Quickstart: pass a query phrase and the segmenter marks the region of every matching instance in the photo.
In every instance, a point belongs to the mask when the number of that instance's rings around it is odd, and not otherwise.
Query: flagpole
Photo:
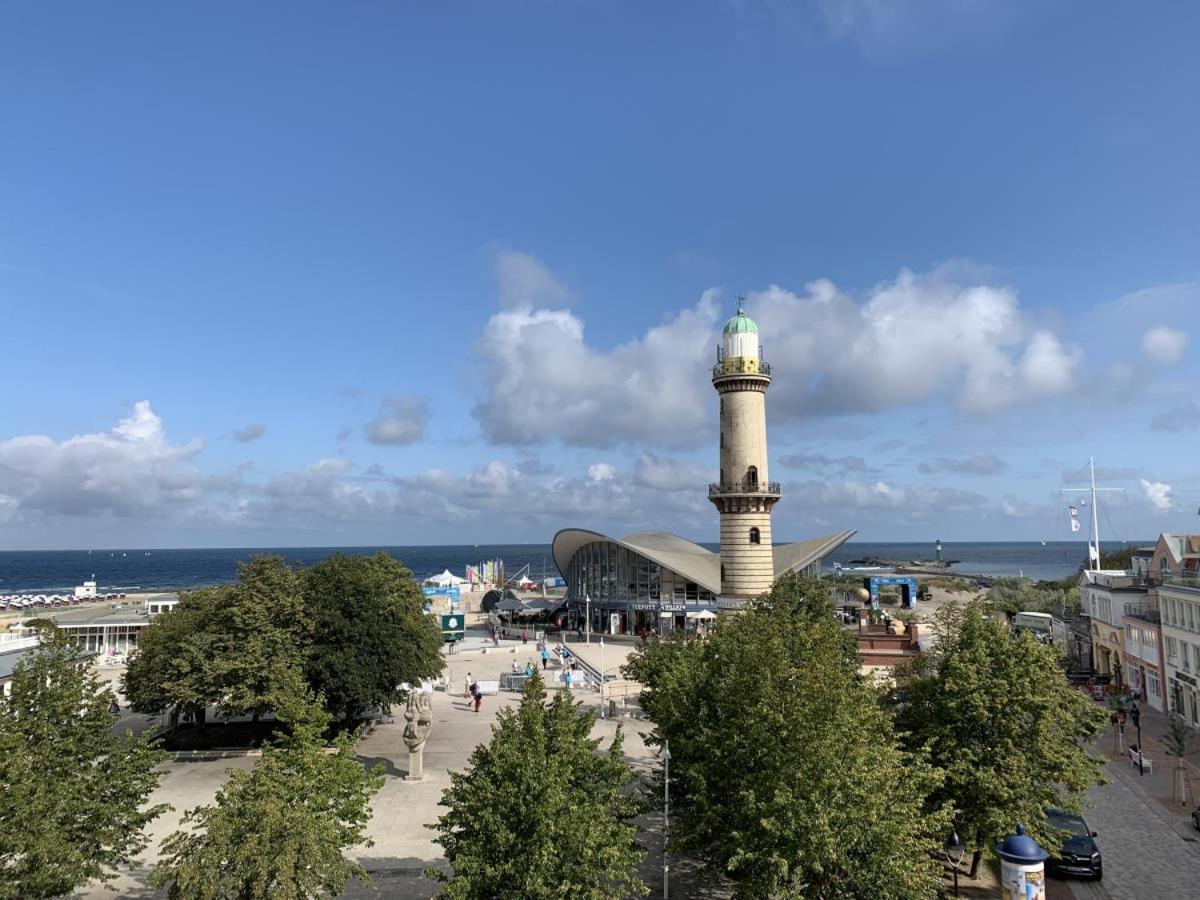
[[[1094,458],[1089,456],[1089,465],[1091,480],[1091,495],[1093,519],[1093,535],[1095,542],[1095,571],[1100,571],[1100,541],[1098,527],[1098,511],[1096,499],[1096,491],[1094,465]]]

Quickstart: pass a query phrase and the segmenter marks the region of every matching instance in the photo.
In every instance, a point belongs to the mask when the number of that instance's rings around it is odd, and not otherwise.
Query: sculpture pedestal
[[[403,780],[409,782],[419,782],[425,779],[423,771],[423,749],[415,751],[410,750],[408,772]]]

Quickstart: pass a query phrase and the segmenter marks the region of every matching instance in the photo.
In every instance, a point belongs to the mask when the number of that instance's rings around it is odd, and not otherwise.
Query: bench
[[[1130,757],[1131,765],[1135,767],[1141,766],[1147,772],[1153,773],[1153,764],[1151,759],[1145,757],[1138,751],[1131,749],[1129,753]]]

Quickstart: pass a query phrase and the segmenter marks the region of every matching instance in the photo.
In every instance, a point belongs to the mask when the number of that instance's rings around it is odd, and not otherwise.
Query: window
[[[725,567],[723,563],[720,568],[720,575],[722,583],[724,583],[726,579]]]
[[[1166,637],[1166,650],[1168,659],[1173,660],[1177,657],[1177,646],[1176,639],[1171,637]]]
[[[752,544],[757,545],[761,543],[760,538],[760,530],[756,527],[751,527],[749,531],[749,543]]]
[[[1161,683],[1158,674],[1151,670],[1147,670],[1146,675],[1146,684],[1147,694],[1152,697],[1161,697]]]
[[[757,468],[754,466],[750,466],[747,471],[746,478],[747,485],[751,487],[757,487],[758,481]]]

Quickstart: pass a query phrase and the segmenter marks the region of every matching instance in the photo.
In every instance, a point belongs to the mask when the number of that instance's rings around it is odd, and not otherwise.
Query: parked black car
[[[1097,833],[1088,828],[1083,818],[1057,807],[1046,808],[1046,819],[1049,827],[1065,833],[1059,855],[1046,861],[1046,870],[1050,873],[1086,876],[1102,880],[1102,860],[1100,850],[1095,840]]]

